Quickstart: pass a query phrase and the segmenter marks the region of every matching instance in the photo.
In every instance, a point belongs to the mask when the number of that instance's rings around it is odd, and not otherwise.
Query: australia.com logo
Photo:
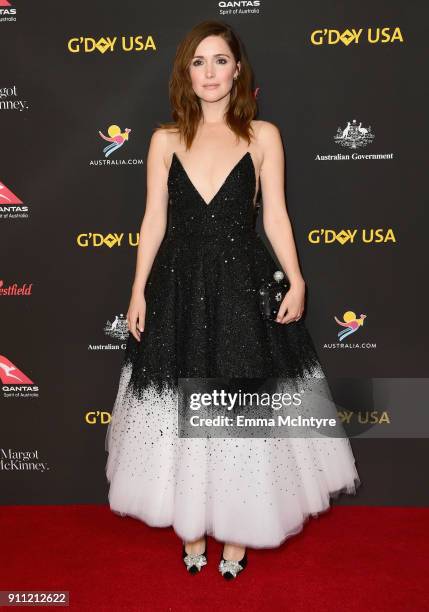
[[[122,131],[118,125],[109,125],[107,136],[99,129],[99,136],[104,140],[109,143],[103,148],[103,152],[106,158],[115,151],[123,146],[125,142],[129,141],[130,128],[126,128]]]
[[[39,387],[21,370],[10,361],[7,357],[0,355],[0,378],[2,385],[3,398],[34,398],[39,397]]]
[[[11,4],[8,0],[0,0],[0,22],[16,21],[17,10]]]
[[[98,137],[102,143],[102,151],[105,158],[93,159],[89,161],[89,166],[103,166],[144,165],[144,159],[127,156],[127,145],[130,139],[131,128],[127,127],[123,128],[119,125],[113,123],[107,126],[107,130],[98,129]],[[122,156],[118,155],[122,152]]]
[[[22,201],[3,183],[0,180],[0,219],[8,220],[9,219],[28,218],[28,206],[24,205]]]
[[[360,335],[367,318],[367,314],[363,313],[357,314],[354,311],[350,310],[345,312],[338,318],[335,314],[333,318],[338,326],[337,331],[337,342],[326,342],[322,345],[324,349],[374,349],[377,347],[376,343],[369,341],[362,341]]]

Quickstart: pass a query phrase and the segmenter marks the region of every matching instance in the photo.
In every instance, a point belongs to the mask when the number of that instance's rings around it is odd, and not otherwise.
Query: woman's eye
[[[198,66],[203,61],[201,60],[196,60],[191,64],[194,66]],[[220,58],[217,60],[223,64],[227,63],[227,60],[224,58]]]

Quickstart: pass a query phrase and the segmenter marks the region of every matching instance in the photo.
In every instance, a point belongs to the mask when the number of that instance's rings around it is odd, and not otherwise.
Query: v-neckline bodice
[[[210,207],[217,198],[221,193],[230,178],[239,165],[244,161],[247,156],[250,156],[252,166],[253,168],[253,163],[250,152],[248,150],[236,163],[229,172],[212,198],[207,202],[202,196],[200,192],[196,187],[194,183],[191,179],[183,164],[178,156],[176,152],[173,152],[172,161],[174,157],[178,162],[186,178],[193,190],[198,196],[202,202],[205,206]],[[171,165],[170,168],[171,171]]]

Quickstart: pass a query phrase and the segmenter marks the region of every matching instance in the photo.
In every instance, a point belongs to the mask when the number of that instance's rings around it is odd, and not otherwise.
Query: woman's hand
[[[281,304],[276,318],[276,322],[283,324],[299,320],[301,317],[304,309],[305,299],[305,283],[303,280],[292,283]]]
[[[133,290],[127,314],[128,329],[137,340],[140,341],[142,332],[144,331],[146,308],[146,302],[143,290]]]

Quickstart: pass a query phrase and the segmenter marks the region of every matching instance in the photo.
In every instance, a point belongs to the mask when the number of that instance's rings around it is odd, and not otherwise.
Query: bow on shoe
[[[199,572],[200,570],[201,572],[201,567],[207,564],[207,562],[206,558],[204,554],[193,554],[189,553],[184,557],[184,561],[187,566],[188,571],[193,565],[197,566]]]
[[[238,561],[228,560],[222,559],[219,565],[219,569],[222,574],[222,575],[227,572],[230,572],[234,577],[235,578],[238,572],[242,570],[243,569],[239,562]]]

